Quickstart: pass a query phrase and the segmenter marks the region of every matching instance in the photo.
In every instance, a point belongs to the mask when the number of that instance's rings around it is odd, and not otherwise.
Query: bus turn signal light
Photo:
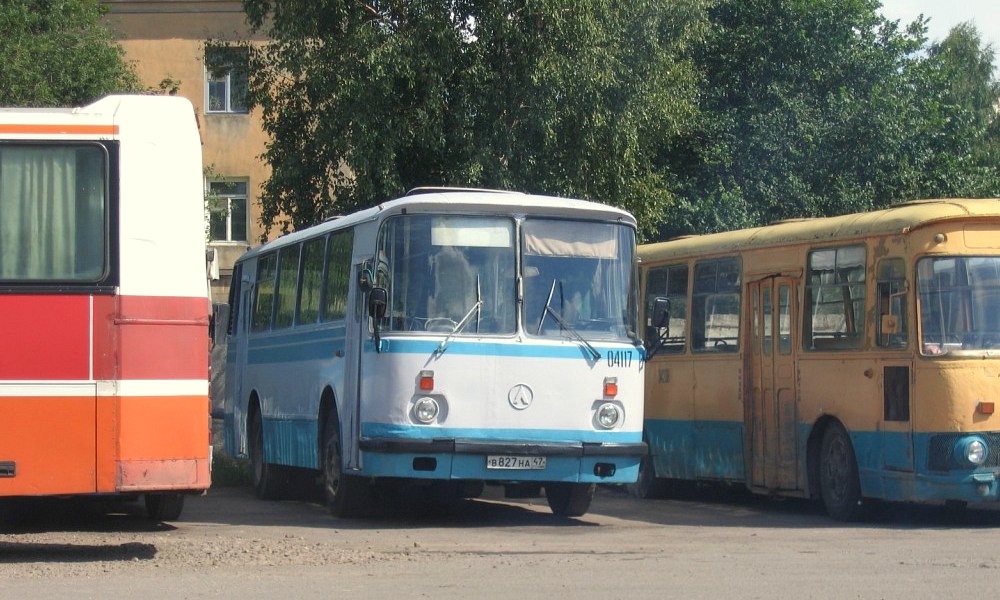
[[[994,412],[995,406],[994,402],[980,402],[977,406],[977,412],[984,415],[992,415]]]
[[[434,388],[434,376],[433,371],[428,370],[424,370],[419,373],[419,389],[423,391],[432,391]]]
[[[604,397],[609,398],[613,398],[617,396],[618,392],[617,378],[608,377],[604,379],[604,384],[603,389]]]

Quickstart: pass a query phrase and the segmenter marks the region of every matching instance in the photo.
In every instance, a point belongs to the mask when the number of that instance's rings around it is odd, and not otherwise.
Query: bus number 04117
[[[606,356],[609,367],[620,367],[627,368],[631,367],[633,358],[633,352],[629,350],[614,350],[608,352]]]

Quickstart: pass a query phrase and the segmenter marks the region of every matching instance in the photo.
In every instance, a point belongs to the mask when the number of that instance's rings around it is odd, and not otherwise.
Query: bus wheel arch
[[[320,432],[320,459],[322,492],[330,512],[337,517],[352,517],[362,515],[369,506],[370,484],[359,476],[345,473],[343,467],[343,453],[341,425],[335,399],[332,390],[326,389],[321,400],[320,419],[322,426]]]
[[[272,464],[265,461],[265,444],[262,414],[259,398],[254,390],[251,394],[248,404],[247,425],[248,453],[250,461],[252,483],[256,494],[259,498],[267,500],[280,498],[282,479],[281,469],[280,465]]]

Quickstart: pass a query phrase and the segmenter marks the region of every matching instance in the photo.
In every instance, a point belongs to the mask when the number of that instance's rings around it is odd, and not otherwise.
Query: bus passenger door
[[[340,403],[340,414],[344,468],[350,470],[361,469],[359,445],[361,422],[361,399],[363,391],[363,374],[364,364],[374,359],[366,354],[374,355],[375,351],[373,344],[370,352],[365,348],[368,337],[367,294],[359,288],[358,283],[366,264],[362,262],[354,265],[351,273],[348,296],[348,307],[346,321],[343,396]]]
[[[745,425],[747,429],[748,458],[751,486],[775,490],[799,489],[797,457],[798,420],[795,357],[795,346],[797,317],[794,313],[798,280],[782,277],[770,277],[764,280],[748,283],[753,314],[751,348],[749,354],[749,398],[746,404]]]
[[[231,285],[239,288],[232,291],[232,299],[233,303],[230,307],[232,326],[227,342],[225,370],[225,401],[224,412],[227,448],[234,449],[241,455],[246,455],[248,451],[246,435],[247,401],[245,379],[247,375],[248,345],[254,286],[242,265],[237,265]]]

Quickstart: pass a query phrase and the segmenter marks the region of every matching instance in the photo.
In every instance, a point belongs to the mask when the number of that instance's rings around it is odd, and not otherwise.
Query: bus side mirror
[[[652,310],[652,326],[660,329],[669,327],[670,311],[670,299],[665,297],[658,297],[654,299]]]
[[[214,303],[212,306],[212,314],[210,322],[210,337],[213,345],[225,339],[228,332],[230,311],[228,303]]]
[[[670,301],[668,297],[656,297],[653,302],[651,318],[648,328],[649,333],[650,347],[646,354],[646,361],[655,356],[664,345],[669,335]]]
[[[384,318],[388,302],[387,289],[380,287],[375,287],[370,290],[368,297],[368,308],[369,316],[375,319],[379,319]]]

